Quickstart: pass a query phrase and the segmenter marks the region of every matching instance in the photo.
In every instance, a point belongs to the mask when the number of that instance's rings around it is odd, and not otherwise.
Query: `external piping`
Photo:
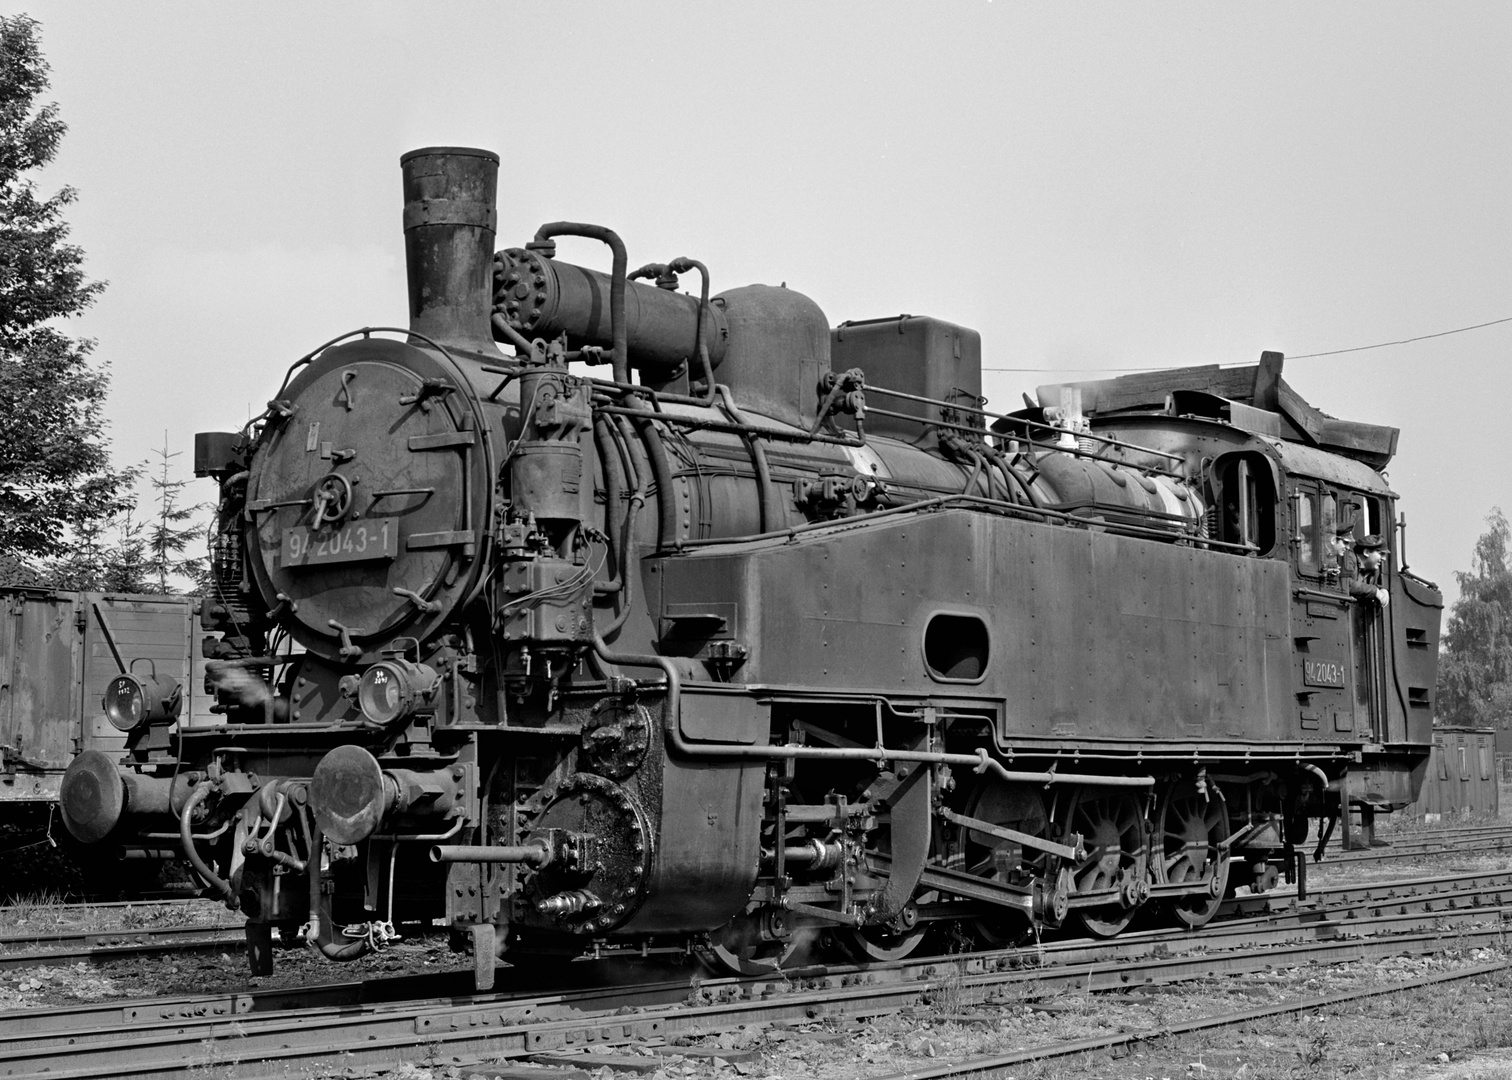
[[[760,528],[764,533],[777,527],[779,519],[776,495],[764,446],[760,442],[759,436],[748,434],[742,436],[751,455],[758,485],[760,502]],[[733,401],[728,387],[721,384],[716,388],[722,408],[734,423],[744,426],[751,426]]]
[[[611,434],[628,475],[627,479],[633,486],[619,540],[620,597],[618,613],[612,622],[600,632],[606,636],[617,632],[629,616],[634,595],[634,569],[630,553],[635,542],[634,531],[639,509],[644,505],[646,495],[644,475],[636,466],[626,436],[619,425],[629,426],[627,421],[617,418],[604,422]]]
[[[235,911],[239,907],[236,894],[228,882],[218,876],[198,853],[192,834],[190,819],[194,810],[209,796],[211,789],[210,784],[200,784],[189,796],[180,815],[180,839],[182,850],[193,868],[207,886],[217,893],[230,910]]]
[[[308,872],[310,921],[304,931],[305,941],[328,959],[335,961],[348,961],[364,955],[370,948],[369,938],[344,938],[338,942],[335,928],[322,918],[321,893],[322,873],[321,869],[323,834],[317,825],[311,833],[311,847]]]
[[[664,444],[652,420],[641,420],[635,424],[645,448],[658,489],[657,495],[659,528],[658,546],[663,547],[678,540],[678,520],[670,465]]]
[[[979,748],[975,755],[936,752],[892,750],[880,747],[830,748],[799,746],[742,746],[725,744],[691,745],[684,740],[679,728],[681,680],[676,668],[668,658],[652,654],[613,653],[598,634],[594,636],[594,649],[601,660],[610,665],[660,668],[667,679],[667,697],[663,709],[663,729],[666,742],[672,750],[685,757],[710,759],[860,761],[885,762],[889,761],[966,766],[978,773],[990,771],[1007,782],[1051,785],[1056,783],[1109,787],[1154,788],[1155,777],[1062,773],[1052,770],[1033,772],[1010,770],[990,757],[985,748]]]
[[[538,229],[534,238],[534,243],[543,243],[561,235],[570,235],[599,240],[610,247],[613,259],[611,273],[610,298],[612,336],[613,340],[611,362],[615,382],[629,384],[626,309],[627,272],[628,264],[626,249],[621,239],[614,231],[602,226],[562,221],[547,224]]]

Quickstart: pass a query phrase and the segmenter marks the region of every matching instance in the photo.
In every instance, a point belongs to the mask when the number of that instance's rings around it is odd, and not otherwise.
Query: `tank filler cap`
[[[108,836],[119,822],[125,808],[125,786],[114,760],[102,751],[91,749],[81,753],[70,763],[61,782],[60,795],[60,810],[67,829],[78,840],[85,843],[96,843]]]
[[[378,827],[387,809],[384,778],[378,762],[367,750],[355,745],[342,745],[328,752],[315,767],[309,786],[309,801],[318,824],[325,836],[338,845],[352,845],[368,838]]]

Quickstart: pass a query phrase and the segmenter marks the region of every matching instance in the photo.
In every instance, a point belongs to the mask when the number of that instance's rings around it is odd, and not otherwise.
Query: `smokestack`
[[[408,152],[401,157],[404,197],[404,225],[411,329],[440,343],[495,353],[491,326],[492,296],[492,262],[496,223],[496,193],[499,156],[489,151],[463,147],[429,147]]]

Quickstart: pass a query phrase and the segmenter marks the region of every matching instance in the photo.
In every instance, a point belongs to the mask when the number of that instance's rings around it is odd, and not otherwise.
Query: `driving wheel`
[[[1077,791],[1069,818],[1069,832],[1080,833],[1086,854],[1072,869],[1073,901],[1078,894],[1114,892],[1117,897],[1104,904],[1074,909],[1075,915],[1090,935],[1110,938],[1123,930],[1132,919],[1139,904],[1149,891],[1145,888],[1147,833],[1145,818],[1137,795],[1125,789],[1103,790],[1088,788]]]
[[[1170,900],[1167,909],[1179,924],[1194,929],[1205,925],[1217,911],[1225,894],[1229,868],[1225,845],[1229,835],[1229,824],[1225,801],[1216,787],[1207,784],[1205,794],[1200,792],[1195,783],[1184,781],[1168,790],[1161,802],[1155,849],[1157,853],[1156,880],[1168,884],[1203,885],[1202,891]]]

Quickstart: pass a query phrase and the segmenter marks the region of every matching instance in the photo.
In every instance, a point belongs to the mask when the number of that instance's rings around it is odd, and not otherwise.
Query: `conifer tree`
[[[1455,572],[1461,595],[1454,605],[1444,635],[1439,667],[1438,720],[1444,724],[1505,727],[1512,719],[1512,560],[1512,531],[1502,510],[1497,507],[1487,519],[1489,528],[1476,543],[1470,572]]]
[[[66,129],[55,103],[38,104],[38,98],[48,87],[49,67],[40,51],[37,21],[21,14],[0,17],[0,433],[0,582],[25,576],[43,560],[67,559],[81,535],[118,513],[130,474],[111,468],[101,414],[109,381],[104,366],[90,363],[94,342],[64,334],[54,323],[80,313],[96,299],[105,284],[85,279],[82,249],[66,242],[70,231],[62,210],[76,199],[74,188],[66,187],[43,198],[28,174],[53,160]]]
[[[158,471],[151,479],[157,502],[157,518],[148,535],[147,544],[149,572],[155,580],[154,592],[169,593],[175,591],[170,585],[170,577],[186,577],[197,588],[203,585],[206,571],[205,556],[189,554],[197,541],[203,541],[205,534],[204,526],[185,525],[208,508],[202,504],[180,506],[180,498],[188,481],[170,479],[170,466],[173,459],[181,456],[181,452],[168,452],[168,434],[165,430],[163,449],[154,452],[160,457]]]

